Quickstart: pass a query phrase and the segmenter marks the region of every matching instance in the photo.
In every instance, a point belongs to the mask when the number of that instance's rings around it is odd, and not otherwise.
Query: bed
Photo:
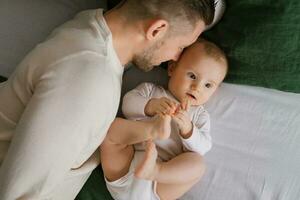
[[[207,165],[207,169],[202,180],[180,199],[185,200],[300,200],[300,194],[300,36],[300,2],[296,0],[257,1],[249,0],[240,1],[236,0],[227,0],[227,7],[224,15],[220,22],[203,34],[204,37],[215,42],[223,48],[228,56],[230,63],[230,68],[228,76],[218,91],[209,102],[205,105],[211,116],[212,126],[211,134],[213,139],[213,148],[204,158]],[[38,43],[45,39],[52,29],[71,18],[80,10],[101,7],[106,8],[114,5],[119,1],[89,0],[29,0],[25,1],[12,0],[0,2],[0,82],[11,74],[18,62]],[[164,85],[167,81],[167,75],[165,69],[160,67],[150,72],[145,73],[133,67],[126,70],[123,79],[123,85],[122,94],[144,81],[149,81]],[[76,198],[78,200],[108,200],[112,199],[105,187],[102,171],[100,165],[94,171]]]

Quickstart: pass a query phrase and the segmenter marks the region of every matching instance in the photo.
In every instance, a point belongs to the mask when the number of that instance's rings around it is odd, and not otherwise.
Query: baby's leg
[[[100,153],[101,163],[104,175],[108,181],[113,181],[117,180],[126,175],[129,171],[130,166],[134,155],[134,150],[133,145],[126,145],[111,143],[111,141],[106,137],[100,146]]]
[[[120,118],[116,118],[109,129],[108,133],[100,147],[101,160],[103,171],[105,176],[109,181],[113,181],[118,179],[122,177],[128,173],[131,162],[134,154],[134,150],[132,144],[141,142],[145,141],[150,138],[158,138],[169,137],[170,131],[171,131],[170,124],[171,116],[158,116],[150,121],[145,122],[141,121],[132,121]]]
[[[192,152],[187,152],[181,154],[169,161],[160,163],[156,162],[157,152],[154,143],[148,143],[144,160],[140,164],[136,169],[135,174],[137,177],[150,180],[154,180],[158,182],[157,187],[157,192],[159,196],[163,199],[175,199],[181,196],[191,188],[194,184],[198,182],[202,176],[205,169],[202,158],[199,154]]]
[[[169,115],[157,115],[152,119],[148,121],[138,121],[128,120],[121,118],[116,118],[111,125],[108,132],[107,136],[112,143],[119,144],[126,144],[126,145],[139,143],[151,139],[165,139],[169,137],[171,130],[171,124],[170,126],[171,118]]]
[[[201,178],[197,178],[199,179],[192,180],[192,181],[181,184],[169,184],[157,183],[156,189],[156,193],[157,193],[161,200],[173,200],[177,199],[181,197],[193,187]]]

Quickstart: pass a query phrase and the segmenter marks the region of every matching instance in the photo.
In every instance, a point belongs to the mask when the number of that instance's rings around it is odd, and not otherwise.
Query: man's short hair
[[[169,22],[171,32],[179,32],[184,33],[193,29],[195,25],[198,20],[202,20],[205,24],[205,25],[209,25],[213,22],[215,10],[215,0],[126,0],[123,5],[126,7],[124,15],[130,20],[147,19],[152,19],[157,18],[164,19]]]

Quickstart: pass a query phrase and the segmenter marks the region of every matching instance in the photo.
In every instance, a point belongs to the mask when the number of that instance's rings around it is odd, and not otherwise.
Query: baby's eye
[[[207,88],[211,88],[212,86],[212,84],[210,83],[206,83],[205,86]]]
[[[189,78],[193,79],[194,81],[196,78],[195,74],[191,73],[188,73]]]

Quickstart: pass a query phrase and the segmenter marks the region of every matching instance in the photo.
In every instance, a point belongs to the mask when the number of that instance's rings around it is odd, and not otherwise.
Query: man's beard
[[[132,63],[140,69],[146,72],[150,71],[151,70],[155,67],[156,57],[155,55],[157,55],[158,49],[162,46],[163,42],[162,40],[161,40],[157,42],[152,46],[145,50],[139,54],[135,55],[133,58]]]

